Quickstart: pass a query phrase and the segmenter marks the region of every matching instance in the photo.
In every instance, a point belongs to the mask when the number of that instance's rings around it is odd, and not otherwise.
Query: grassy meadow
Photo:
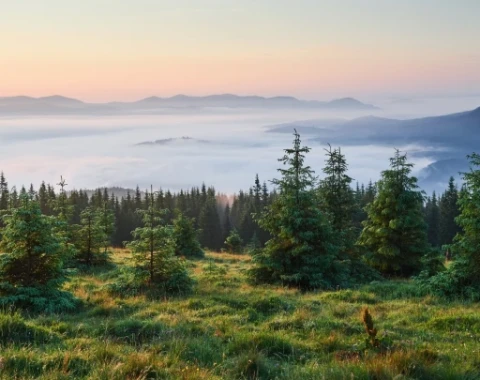
[[[249,256],[223,253],[207,253],[206,258],[189,262],[196,284],[192,295],[149,300],[145,295],[111,295],[106,285],[116,279],[120,265],[130,265],[128,250],[116,250],[113,257],[114,265],[72,275],[65,288],[84,302],[76,313],[56,315],[33,315],[23,311],[2,310],[0,316],[0,379],[473,379],[480,379],[480,304],[457,301],[453,303],[421,293],[415,283],[404,281],[375,283],[353,290],[305,293],[276,286],[253,286],[247,282],[245,271],[251,266]],[[378,338],[389,348],[385,350],[366,349],[367,335],[360,315],[365,307],[369,308],[378,331]]]

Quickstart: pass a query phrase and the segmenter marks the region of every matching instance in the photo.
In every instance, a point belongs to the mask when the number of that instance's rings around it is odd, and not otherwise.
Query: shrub
[[[177,256],[194,257],[204,257],[204,252],[201,247],[197,237],[197,232],[194,227],[193,219],[189,218],[185,216],[181,213],[179,213],[174,221],[173,234],[173,238],[175,246],[175,253]]]
[[[227,246],[227,251],[231,253],[242,253],[243,241],[237,231],[238,230],[232,229],[234,230],[231,230],[229,236],[226,238],[225,243],[226,248]]]

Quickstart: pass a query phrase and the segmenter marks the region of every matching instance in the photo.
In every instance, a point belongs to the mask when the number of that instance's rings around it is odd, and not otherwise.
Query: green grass
[[[106,284],[115,280],[116,268],[112,266],[73,276],[65,287],[83,301],[83,307],[76,313],[57,315],[34,315],[4,310],[0,313],[0,379],[255,379],[480,379],[480,306],[474,303],[450,302],[420,293],[414,283],[400,281],[371,284],[358,289],[308,293],[276,286],[251,286],[246,280],[245,272],[250,266],[249,256],[208,253],[205,258],[191,262],[191,270],[197,282],[192,295],[152,300],[143,295],[114,297],[107,292]],[[379,353],[365,351],[365,334],[360,315],[365,306],[369,307],[381,339],[392,342],[393,350]],[[116,265],[128,265],[128,251],[117,250],[114,257]]]

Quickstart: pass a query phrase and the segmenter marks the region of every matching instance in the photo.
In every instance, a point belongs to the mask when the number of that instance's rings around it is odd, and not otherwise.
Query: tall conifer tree
[[[281,179],[275,179],[271,182],[278,187],[280,192],[274,201],[260,216],[258,220],[261,227],[269,231],[272,237],[266,244],[265,248],[254,255],[254,267],[251,272],[255,280],[266,282],[275,282],[280,281],[286,284],[306,289],[311,288],[326,288],[334,286],[345,282],[343,266],[337,262],[338,254],[338,248],[335,244],[335,237],[327,219],[318,208],[314,191],[315,177],[310,167],[304,164],[305,156],[311,149],[301,145],[300,135],[295,131],[293,147],[285,150],[284,156],[278,160],[286,167],[278,169],[281,175]]]
[[[428,252],[429,248],[427,241],[427,227],[423,215],[423,193],[418,190],[417,179],[410,174],[413,164],[407,162],[407,154],[401,154],[397,149],[395,155],[390,160],[390,169],[383,171],[381,180],[377,182],[378,190],[375,200],[367,206],[368,219],[363,223],[364,227],[359,240],[359,244],[367,248],[370,252],[367,257],[368,262],[376,269],[385,274],[407,276],[417,273],[421,269],[421,257]]]

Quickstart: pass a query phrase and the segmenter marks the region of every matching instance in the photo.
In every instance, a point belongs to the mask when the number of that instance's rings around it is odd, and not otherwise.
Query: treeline
[[[261,183],[257,174],[251,188],[246,192],[242,190],[232,196],[218,193],[213,186],[208,187],[204,185],[175,193],[168,190],[159,189],[154,193],[156,207],[160,210],[168,210],[164,218],[165,223],[172,223],[177,212],[193,220],[193,224],[198,233],[199,241],[204,248],[215,250],[227,248],[225,241],[234,229],[240,238],[239,248],[245,248],[262,246],[270,239],[270,234],[259,226],[253,217],[271,204],[278,194],[274,188],[271,192],[265,182]],[[136,211],[148,209],[149,191],[141,191],[139,187],[120,198],[106,188],[99,188],[92,191],[82,190],[67,191],[68,185],[64,183],[66,206],[72,209],[67,221],[71,226],[80,224],[83,211],[89,207],[100,210],[106,207],[113,213],[113,227],[108,240],[113,247],[123,247],[125,242],[132,240],[132,231],[141,225],[141,218]],[[428,228],[428,240],[432,246],[441,247],[452,243],[454,236],[460,231],[460,227],[456,224],[455,219],[459,214],[458,198],[459,191],[452,176],[447,188],[439,197],[434,193],[430,196],[425,196],[423,203],[423,212]],[[19,207],[21,195],[30,195],[39,203],[42,214],[49,216],[58,216],[60,211],[55,207],[62,192],[60,184],[56,185],[42,183],[37,190],[32,184],[27,191],[24,186],[19,191],[14,187],[10,188],[3,172],[0,175],[0,212]],[[357,183],[354,188],[348,188],[352,200],[350,217],[352,226],[359,232],[367,215],[365,207],[373,201],[377,193],[377,184],[370,181],[367,185]]]
[[[261,183],[257,175],[253,186],[247,192],[241,191],[236,195],[231,197],[217,192],[213,186],[207,187],[204,183],[202,186],[176,192],[161,189],[141,191],[138,186],[133,192],[128,191],[126,196],[118,197],[106,188],[99,188],[93,191],[83,190],[75,190],[67,191],[68,185],[62,179],[56,186],[42,182],[38,190],[31,184],[28,190],[24,187],[18,192],[15,187],[10,188],[2,171],[0,175],[0,212],[19,207],[21,196],[27,195],[39,203],[42,214],[49,216],[59,216],[61,212],[58,206],[59,200],[70,210],[66,222],[71,225],[81,224],[82,212],[88,208],[102,210],[106,207],[114,214],[114,227],[109,238],[112,246],[121,247],[133,238],[131,232],[142,225],[142,219],[137,210],[147,210],[151,201],[152,190],[156,209],[166,211],[163,219],[166,224],[172,224],[178,213],[192,219],[194,227],[198,232],[199,241],[203,247],[213,250],[220,250],[232,230],[237,230],[243,242],[262,245],[268,240],[268,236],[254,221],[252,215],[259,212],[269,205],[276,195],[275,190],[269,191],[266,182]]]
[[[480,157],[474,153],[469,157],[472,169],[464,175],[464,184],[459,191],[452,178],[443,194],[428,197],[419,189],[406,154],[396,150],[388,169],[383,171],[378,182],[353,186],[353,180],[348,174],[348,164],[340,148],[325,150],[324,174],[320,180],[304,161],[311,148],[301,145],[300,136],[295,132],[293,147],[284,150],[278,178],[272,180],[273,191],[256,176],[252,188],[230,198],[205,185],[176,193],[151,188],[143,193],[138,189],[120,198],[104,189],[97,189],[91,195],[83,190],[67,192],[67,183],[61,178],[56,192],[53,186],[44,183],[38,188],[10,189],[2,172],[0,179],[0,211],[2,215],[0,230],[0,291],[2,303],[52,304],[57,298],[68,304],[58,293],[69,269],[79,270],[109,263],[110,246],[127,246],[132,253],[133,267],[120,268],[116,280],[109,285],[112,291],[122,294],[156,290],[163,292],[188,291],[193,285],[185,259],[203,256],[203,248],[215,250],[224,248],[230,252],[246,251],[253,256],[253,266],[248,275],[254,283],[279,283],[304,289],[334,289],[348,287],[380,278],[415,276],[421,288],[445,295],[467,294],[473,298],[480,298],[480,169]],[[454,262],[445,266],[445,255]]]

